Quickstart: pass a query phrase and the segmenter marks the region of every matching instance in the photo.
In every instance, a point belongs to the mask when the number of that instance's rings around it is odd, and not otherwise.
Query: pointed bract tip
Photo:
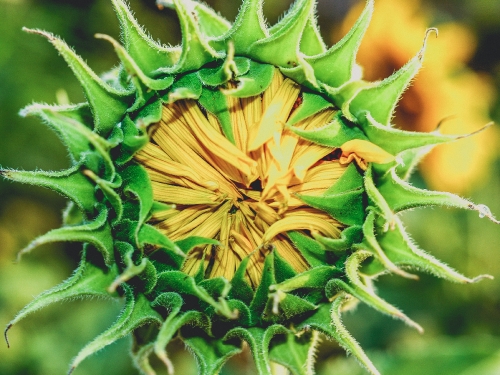
[[[10,344],[8,338],[8,332],[13,325],[11,322],[10,325],[9,323],[4,331],[4,338],[6,342],[7,346],[7,348],[10,348]]]
[[[470,279],[469,283],[475,283],[480,281],[484,279],[488,279],[492,280],[495,278],[491,275],[485,274],[481,275],[480,275],[472,279]]]
[[[457,135],[456,140],[470,137],[482,132],[494,125],[494,123],[493,121],[488,123],[481,128],[473,132],[463,135],[458,136]]]
[[[423,59],[427,43],[427,41],[431,33],[434,32],[436,36],[437,39],[438,35],[438,29],[434,27],[432,28],[428,28],[426,31],[424,38],[423,45],[421,49],[418,54],[418,59],[422,61]]]
[[[77,367],[73,366],[69,369],[69,370],[67,374],[67,375],[71,375],[75,369]]]
[[[496,224],[500,224],[500,221],[495,218],[488,206],[481,204],[475,205],[470,203],[469,208],[475,210],[479,212],[479,217],[482,218],[486,217],[488,219]]]
[[[57,38],[51,33],[47,32],[43,30],[37,29],[32,29],[25,27],[23,27],[22,30],[28,33],[35,34],[43,36],[52,42]]]

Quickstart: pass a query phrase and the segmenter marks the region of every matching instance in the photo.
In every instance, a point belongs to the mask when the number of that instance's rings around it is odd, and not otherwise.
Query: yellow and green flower
[[[461,138],[437,133],[417,133],[399,130],[390,123],[399,98],[422,65],[425,46],[399,70],[383,81],[369,82],[359,79],[356,53],[373,11],[373,0],[369,0],[355,25],[339,43],[327,49],[316,25],[315,0],[297,0],[278,23],[270,27],[264,22],[261,0],[245,0],[233,25],[205,5],[193,0],[158,1],[160,6],[172,6],[177,11],[182,31],[182,46],[164,47],[150,39],[122,0],[111,0],[121,25],[122,43],[104,34],[96,37],[109,41],[120,59],[120,65],[101,76],[96,75],[76,53],[59,38],[41,30],[26,30],[46,37],[66,61],[82,85],[87,103],[66,106],[31,104],[21,114],[38,116],[61,137],[72,159],[72,167],[60,172],[0,170],[6,179],[53,189],[71,200],[63,215],[64,225],[34,240],[20,255],[40,245],[60,241],[83,242],[81,262],[74,274],[60,285],[38,296],[13,319],[7,329],[35,310],[58,301],[83,297],[125,298],[125,305],[114,325],[83,348],[72,363],[70,373],[86,357],[130,333],[134,338],[132,357],[143,374],[155,374],[148,358],[155,354],[172,374],[173,368],[165,348],[174,337],[183,341],[197,359],[200,374],[217,374],[226,361],[248,343],[259,374],[271,374],[270,361],[279,363],[295,374],[312,374],[319,334],[338,342],[372,374],[379,373],[341,322],[341,312],[356,299],[421,331],[420,326],[376,294],[371,283],[378,275],[389,272],[416,279],[412,271],[424,271],[454,282],[471,283],[486,276],[469,279],[418,248],[406,233],[398,213],[422,206],[447,206],[474,210],[496,222],[487,208],[449,193],[421,190],[407,182],[417,162],[432,146]]]

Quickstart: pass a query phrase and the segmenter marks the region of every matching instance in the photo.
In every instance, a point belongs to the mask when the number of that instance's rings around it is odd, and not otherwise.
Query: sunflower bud
[[[20,255],[39,245],[59,241],[76,241],[84,243],[81,264],[70,279],[37,297],[16,316],[6,329],[39,308],[58,301],[85,296],[105,296],[125,299],[125,305],[116,322],[75,357],[70,372],[89,355],[131,333],[136,337],[132,355],[139,369],[146,374],[154,374],[148,358],[155,354],[172,374],[173,368],[165,347],[175,337],[181,338],[197,359],[200,374],[217,374],[228,359],[242,350],[243,341],[249,345],[259,374],[271,374],[270,360],[281,364],[295,374],[311,373],[319,333],[339,343],[372,374],[379,373],[342,324],[341,311],[354,298],[421,331],[421,327],[374,292],[371,280],[386,271],[415,279],[410,270],[422,270],[451,281],[469,283],[485,276],[469,279],[419,249],[407,234],[397,214],[407,209],[434,205],[472,209],[496,222],[488,209],[451,194],[418,189],[408,184],[408,177],[423,149],[460,138],[436,133],[412,133],[391,127],[391,116],[400,97],[422,65],[425,46],[404,66],[384,81],[368,82],[358,79],[355,55],[373,11],[373,0],[369,0],[354,27],[340,42],[328,49],[319,36],[313,0],[297,0],[279,22],[270,28],[263,20],[261,0],[245,0],[233,25],[207,6],[192,0],[175,0],[159,4],[175,7],[181,24],[182,44],[178,47],[164,47],[149,39],[122,0],[112,0],[121,28],[122,42],[100,33],[96,36],[109,42],[121,61],[120,66],[99,78],[64,41],[45,31],[26,30],[46,37],[66,61],[82,85],[87,102],[68,106],[29,105],[22,114],[39,116],[62,138],[72,158],[71,168],[58,172],[3,170],[4,178],[46,187],[65,195],[72,202],[64,215],[65,225],[37,238]]]

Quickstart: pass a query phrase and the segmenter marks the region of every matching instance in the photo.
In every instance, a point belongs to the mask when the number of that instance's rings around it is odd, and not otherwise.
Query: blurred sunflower
[[[488,77],[473,71],[466,64],[472,57],[476,48],[476,40],[473,32],[464,25],[457,22],[448,22],[437,25],[439,32],[439,40],[428,45],[424,67],[419,73],[419,77],[407,91],[400,102],[396,111],[396,124],[406,130],[426,132],[435,130],[439,123],[441,133],[470,134],[490,122],[489,111],[496,95]],[[421,36],[435,17],[430,8],[424,7],[421,0],[379,0],[376,5],[373,20],[368,29],[357,56],[357,60],[363,68],[363,79],[372,80],[385,78],[404,65],[421,44]],[[434,189],[443,190],[464,194],[475,184],[486,179],[490,165],[495,158],[498,145],[497,129],[491,128],[479,134],[432,150],[420,166],[420,170],[429,186]],[[352,9],[345,19],[339,32],[342,36],[354,23],[362,8],[362,3]]]

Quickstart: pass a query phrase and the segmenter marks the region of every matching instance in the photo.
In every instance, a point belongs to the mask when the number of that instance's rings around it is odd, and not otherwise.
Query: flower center
[[[194,235],[218,240],[219,244],[194,248],[187,256],[182,271],[194,275],[203,263],[206,277],[224,277],[230,280],[243,258],[250,257],[246,272],[247,279],[254,288],[259,284],[266,255],[274,248],[298,272],[308,269],[309,265],[286,233],[297,231],[309,236],[317,234],[333,238],[339,238],[342,225],[324,212],[306,205],[299,199],[300,195],[317,196],[322,194],[336,182],[347,168],[338,161],[340,150],[318,145],[297,136],[286,124],[289,119],[301,104],[301,87],[276,71],[272,84],[260,95],[247,98],[227,97],[230,130],[224,128],[217,117],[205,111],[193,100],[180,100],[164,106],[162,119],[152,133],[150,143],[136,155],[136,160],[146,168],[151,179],[155,201],[176,205],[174,208],[155,213],[150,221],[174,242]],[[335,109],[325,109],[308,117],[293,126],[308,130],[325,125],[333,119]],[[234,143],[228,140],[227,131],[232,133]]]

